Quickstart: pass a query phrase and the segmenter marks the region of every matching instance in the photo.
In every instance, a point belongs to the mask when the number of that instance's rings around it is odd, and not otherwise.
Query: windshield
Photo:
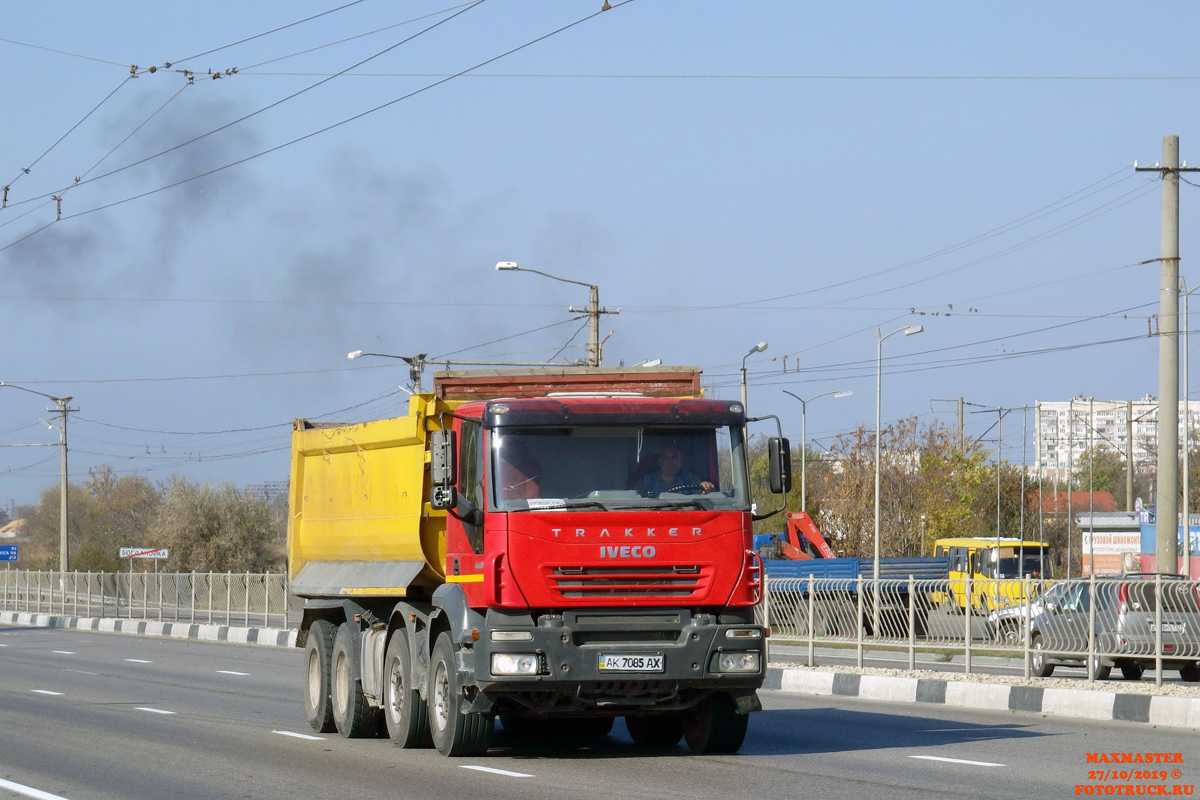
[[[499,510],[530,511],[572,508],[595,510],[686,508],[709,510],[746,510],[749,505],[743,434],[739,427],[588,426],[590,427],[507,427],[490,431],[492,506]]]
[[[1043,557],[1038,548],[1033,548],[1026,546],[1024,550],[1023,567],[1018,571],[1018,564],[1019,558],[1016,548],[1001,548],[998,566],[998,574],[993,568],[991,577],[1006,578],[1037,578],[1048,577],[1043,575],[1043,564],[1046,571],[1050,571],[1050,558],[1048,553]]]

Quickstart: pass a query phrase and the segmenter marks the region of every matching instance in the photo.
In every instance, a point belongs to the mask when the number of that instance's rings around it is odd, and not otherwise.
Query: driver
[[[636,489],[642,497],[656,497],[664,492],[675,492],[692,495],[698,491],[703,495],[713,491],[715,487],[713,483],[703,480],[682,466],[682,453],[676,445],[667,445],[658,455],[659,471],[646,474],[638,483]]]

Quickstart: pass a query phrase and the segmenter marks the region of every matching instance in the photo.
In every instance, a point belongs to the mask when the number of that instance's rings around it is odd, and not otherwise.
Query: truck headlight
[[[491,671],[493,675],[537,675],[539,670],[539,657],[534,654],[523,654],[493,653],[491,657]]]
[[[531,641],[533,637],[531,631],[497,630],[492,630],[489,637],[493,641]]]
[[[718,671],[723,673],[730,672],[749,672],[756,673],[760,671],[760,654],[756,652],[726,652],[720,654],[718,660]]]

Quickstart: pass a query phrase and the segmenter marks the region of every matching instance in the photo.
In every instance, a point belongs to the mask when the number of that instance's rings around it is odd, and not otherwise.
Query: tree
[[[146,545],[145,535],[155,517],[161,498],[157,487],[143,476],[131,475],[117,477],[112,467],[105,465],[90,470],[88,479],[81,484],[68,484],[70,568],[77,571],[114,571],[120,568],[119,547]],[[37,504],[23,509],[32,543],[31,565],[45,569],[57,569],[59,564],[60,532],[60,487],[54,486],[43,491]]]
[[[173,476],[165,488],[165,498],[152,527],[156,544],[169,547],[171,551],[167,566],[174,571],[240,571],[263,572],[273,566],[278,567],[278,543],[285,535],[285,523],[272,509],[272,504],[249,489],[238,490],[232,483],[199,485],[183,477]]]
[[[990,453],[977,441],[968,441],[960,451],[955,432],[938,423],[926,424],[912,417],[889,425],[882,431],[880,475],[880,540],[882,557],[932,555],[934,541],[940,538],[995,536],[998,518],[1001,534],[1008,538],[1019,534],[1023,509],[1027,540],[1037,537],[1037,482],[1026,480],[1023,495],[1020,466],[988,464]],[[825,457],[809,465],[808,510],[838,555],[868,557],[874,554],[875,456],[875,432],[862,426],[838,438]],[[761,443],[751,449],[751,476],[755,497],[760,498],[760,506],[774,507],[766,492],[767,459]],[[780,519],[757,523],[758,531],[781,531],[784,525]],[[799,510],[798,480],[786,499],[788,510]],[[997,516],[997,469],[1000,477],[1000,502]]]

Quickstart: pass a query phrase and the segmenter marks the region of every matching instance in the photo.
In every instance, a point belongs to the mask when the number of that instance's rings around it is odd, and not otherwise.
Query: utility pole
[[[1133,454],[1133,400],[1126,400],[1126,450],[1125,454],[1126,460],[1126,512],[1134,512],[1133,486],[1134,467]]]
[[[54,402],[60,415],[61,478],[60,495],[60,572],[67,573],[69,566],[69,539],[68,496],[69,492],[67,427],[68,413],[79,411],[68,406],[73,397],[58,397],[17,385],[0,381],[0,387],[16,389],[46,398]],[[53,430],[53,425],[45,424]]]
[[[61,456],[60,511],[60,570],[64,575],[69,569],[68,499],[69,492],[68,467],[67,424],[69,410],[67,405],[72,398],[68,397],[56,400],[60,413]]]
[[[956,399],[931,398],[932,402],[955,402],[957,405],[957,428],[958,448],[960,453],[965,451],[964,420],[964,398],[960,396]]]
[[[1166,134],[1163,139],[1163,159],[1153,167],[1138,167],[1135,161],[1135,170],[1161,173],[1163,186],[1162,205],[1159,334],[1159,386],[1157,440],[1156,571],[1165,574],[1178,574],[1179,491],[1178,483],[1179,359],[1179,182],[1181,171],[1199,171],[1179,164],[1179,136]]]

